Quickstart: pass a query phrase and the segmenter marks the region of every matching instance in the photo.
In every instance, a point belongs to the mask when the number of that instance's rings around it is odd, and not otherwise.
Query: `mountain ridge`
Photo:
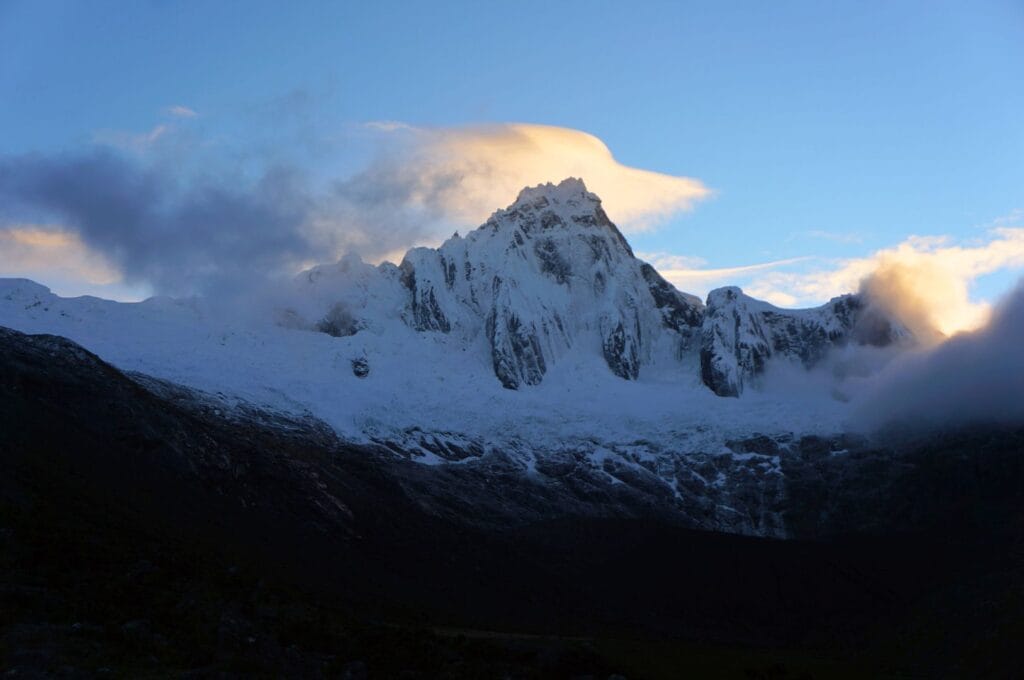
[[[803,310],[769,309],[775,323],[765,321],[766,303],[753,300],[732,286],[711,291],[707,304],[695,296],[678,290],[650,265],[636,257],[627,241],[604,211],[599,197],[588,191],[581,179],[569,178],[556,185],[551,183],[525,188],[508,208],[496,211],[484,224],[463,237],[457,234],[436,248],[411,248],[397,267],[387,262],[376,269],[384,280],[397,281],[409,292],[403,319],[417,331],[462,334],[469,341],[485,335],[494,373],[504,387],[511,389],[540,384],[549,367],[568,351],[599,351],[610,371],[621,378],[635,381],[643,367],[682,357],[699,344],[703,384],[720,396],[736,396],[764,370],[765,360],[774,355],[797,360],[810,368],[834,345],[866,342],[857,332],[862,311],[871,307],[858,295],[841,296],[820,307]],[[886,319],[868,344],[887,345],[907,336],[898,323]],[[307,283],[321,278],[325,265],[299,275]],[[365,300],[352,312],[374,314]],[[352,268],[352,261],[343,260],[342,272]],[[759,308],[757,315],[746,310],[751,305]]]

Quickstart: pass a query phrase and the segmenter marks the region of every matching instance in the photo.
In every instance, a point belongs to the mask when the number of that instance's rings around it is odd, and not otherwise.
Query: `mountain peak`
[[[523,205],[531,205],[543,198],[551,203],[572,205],[587,202],[600,204],[600,200],[596,195],[588,191],[582,179],[573,177],[569,177],[556,184],[549,182],[522,189],[512,207]]]
[[[586,223],[610,222],[601,207],[601,199],[595,194],[588,191],[582,179],[569,177],[556,184],[550,182],[522,189],[517,198],[507,209],[499,211],[496,215],[514,217],[525,214],[545,212],[550,212],[579,223],[579,217],[584,217]]]
[[[412,248],[399,265],[363,266],[357,259],[342,261],[325,273],[320,314],[332,314],[344,292],[343,310],[356,321],[352,328],[370,328],[378,321],[397,318],[417,332],[439,332],[464,351],[474,347],[491,360],[493,372],[503,386],[512,389],[541,383],[550,368],[571,356],[574,363],[596,354],[617,377],[639,379],[642,368],[656,375],[699,368],[702,381],[720,396],[739,396],[745,385],[756,381],[771,356],[813,365],[834,345],[862,341],[858,328],[861,305],[845,298],[810,310],[784,310],[750,297],[737,287],[719,288],[709,293],[707,303],[677,290],[650,265],[636,258],[628,243],[603,210],[600,199],[578,177],[522,189],[516,201],[464,237],[454,236],[437,248]],[[350,282],[347,288],[330,283],[335,280]],[[311,284],[321,277],[309,275]]]
[[[628,243],[603,210],[600,197],[587,190],[582,179],[569,177],[556,184],[548,183],[522,189],[515,202],[505,209],[495,212],[484,226],[496,231],[509,226],[519,230],[524,234],[562,232],[567,229],[601,227],[609,232],[623,252],[633,258],[633,253]]]

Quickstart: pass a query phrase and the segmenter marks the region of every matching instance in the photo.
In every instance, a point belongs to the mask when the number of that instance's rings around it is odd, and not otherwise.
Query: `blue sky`
[[[949,243],[976,246],[996,227],[1024,225],[1024,2],[940,2],[473,3],[67,2],[0,0],[0,153],[9,158],[83,153],[99,144],[136,157],[148,151],[131,145],[164,125],[176,143],[159,151],[163,165],[188,146],[187,168],[224,167],[241,174],[284,160],[321,181],[356,173],[380,153],[381,141],[362,127],[370,121],[398,121],[421,130],[516,122],[579,129],[602,140],[622,165],[697,179],[715,194],[629,238],[638,252],[686,257],[688,265],[723,269],[807,257],[782,269],[799,272],[836,266],[833,258],[860,258],[901,243],[911,235],[946,236]],[[1016,261],[969,281],[974,298],[993,298],[1021,273]],[[193,118],[172,115],[174,105],[196,112]],[[54,224],[54,218],[32,213],[32,223]],[[23,224],[26,213],[0,215]]]

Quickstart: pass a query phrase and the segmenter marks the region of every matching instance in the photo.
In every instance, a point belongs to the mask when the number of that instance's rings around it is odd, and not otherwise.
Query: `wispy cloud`
[[[116,130],[98,130],[93,135],[93,141],[98,144],[136,153],[146,152],[167,135],[171,128],[168,124],[158,124],[148,131],[139,133]]]
[[[999,217],[992,221],[990,227],[994,228],[1005,227],[1017,227],[1024,226],[1024,208],[1016,208],[1007,214]]]
[[[400,121],[383,120],[381,121],[370,121],[363,124],[364,128],[377,131],[386,132],[393,132],[403,130],[414,130],[413,126]]]
[[[700,258],[661,253],[639,253],[638,257],[647,261],[658,270],[661,275],[681,290],[703,296],[710,290],[721,285],[738,285],[748,280],[751,275],[787,267],[815,259],[809,256],[789,258],[754,264],[712,268],[706,266],[706,261]],[[780,300],[776,297],[774,301],[787,305],[788,299]]]
[[[835,232],[823,230],[807,230],[800,235],[807,238],[830,241],[843,244],[855,244],[862,243],[864,239],[863,235],[853,232]]]
[[[198,116],[198,113],[194,110],[186,106],[180,105],[175,105],[167,108],[166,111],[169,115],[180,118],[193,118]]]

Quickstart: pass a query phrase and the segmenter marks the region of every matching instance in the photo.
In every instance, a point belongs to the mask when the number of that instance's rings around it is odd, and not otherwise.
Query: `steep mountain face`
[[[738,287],[725,287],[709,292],[701,333],[700,361],[702,381],[719,396],[739,397],[748,381],[763,372],[769,359],[775,357],[796,361],[808,368],[819,362],[832,347],[849,342],[885,346],[908,337],[907,331],[870,308],[861,296],[847,295],[834,298],[821,307],[801,310],[784,310],[747,296]]]
[[[353,334],[383,316],[398,318],[416,331],[448,335],[463,347],[480,347],[501,385],[510,389],[539,384],[552,366],[569,353],[600,355],[612,373],[627,380],[638,379],[643,366],[693,364],[700,348],[700,374],[704,383],[719,396],[737,396],[773,355],[797,360],[810,367],[833,346],[854,338],[865,306],[860,297],[848,295],[812,310],[783,310],[745,296],[738,288],[723,288],[710,294],[707,307],[695,296],[678,291],[649,265],[635,257],[629,245],[602,209],[600,200],[575,178],[526,189],[509,208],[496,212],[486,223],[463,238],[457,234],[438,248],[417,248],[409,251],[399,267],[387,263],[375,268],[349,256],[337,264],[318,267],[300,276],[303,297],[319,301],[319,312],[348,319],[345,334]],[[894,335],[884,318],[868,342],[885,345]],[[339,324],[326,318],[318,327],[338,330]]]
[[[612,372],[625,379],[637,379],[642,366],[659,354],[677,357],[697,334],[703,306],[699,299],[677,292],[648,265],[636,258],[625,239],[603,211],[599,198],[588,192],[580,180],[568,179],[556,186],[550,184],[524,190],[512,206],[496,213],[482,226],[463,239],[457,235],[437,249],[420,248],[409,251],[401,265],[402,281],[412,295],[406,319],[417,330],[458,334],[467,339],[484,338],[496,376],[507,389],[540,383],[550,366],[569,351],[599,351]]]
[[[509,208],[496,212],[486,223],[463,238],[457,234],[439,247],[410,249],[399,267],[387,263],[375,268],[349,256],[336,265],[319,266],[300,276],[304,296],[318,298],[322,307],[334,300],[358,319],[352,330],[371,325],[377,317],[397,315],[412,329],[449,335],[464,347],[482,347],[497,379],[509,390],[540,383],[550,368],[569,352],[600,355],[613,374],[625,379],[637,379],[643,366],[661,360],[676,361],[695,345],[703,316],[701,299],[679,292],[647,264],[636,258],[626,240],[606,215],[597,196],[587,191],[582,181],[569,178],[556,186],[551,184],[525,189]]]

